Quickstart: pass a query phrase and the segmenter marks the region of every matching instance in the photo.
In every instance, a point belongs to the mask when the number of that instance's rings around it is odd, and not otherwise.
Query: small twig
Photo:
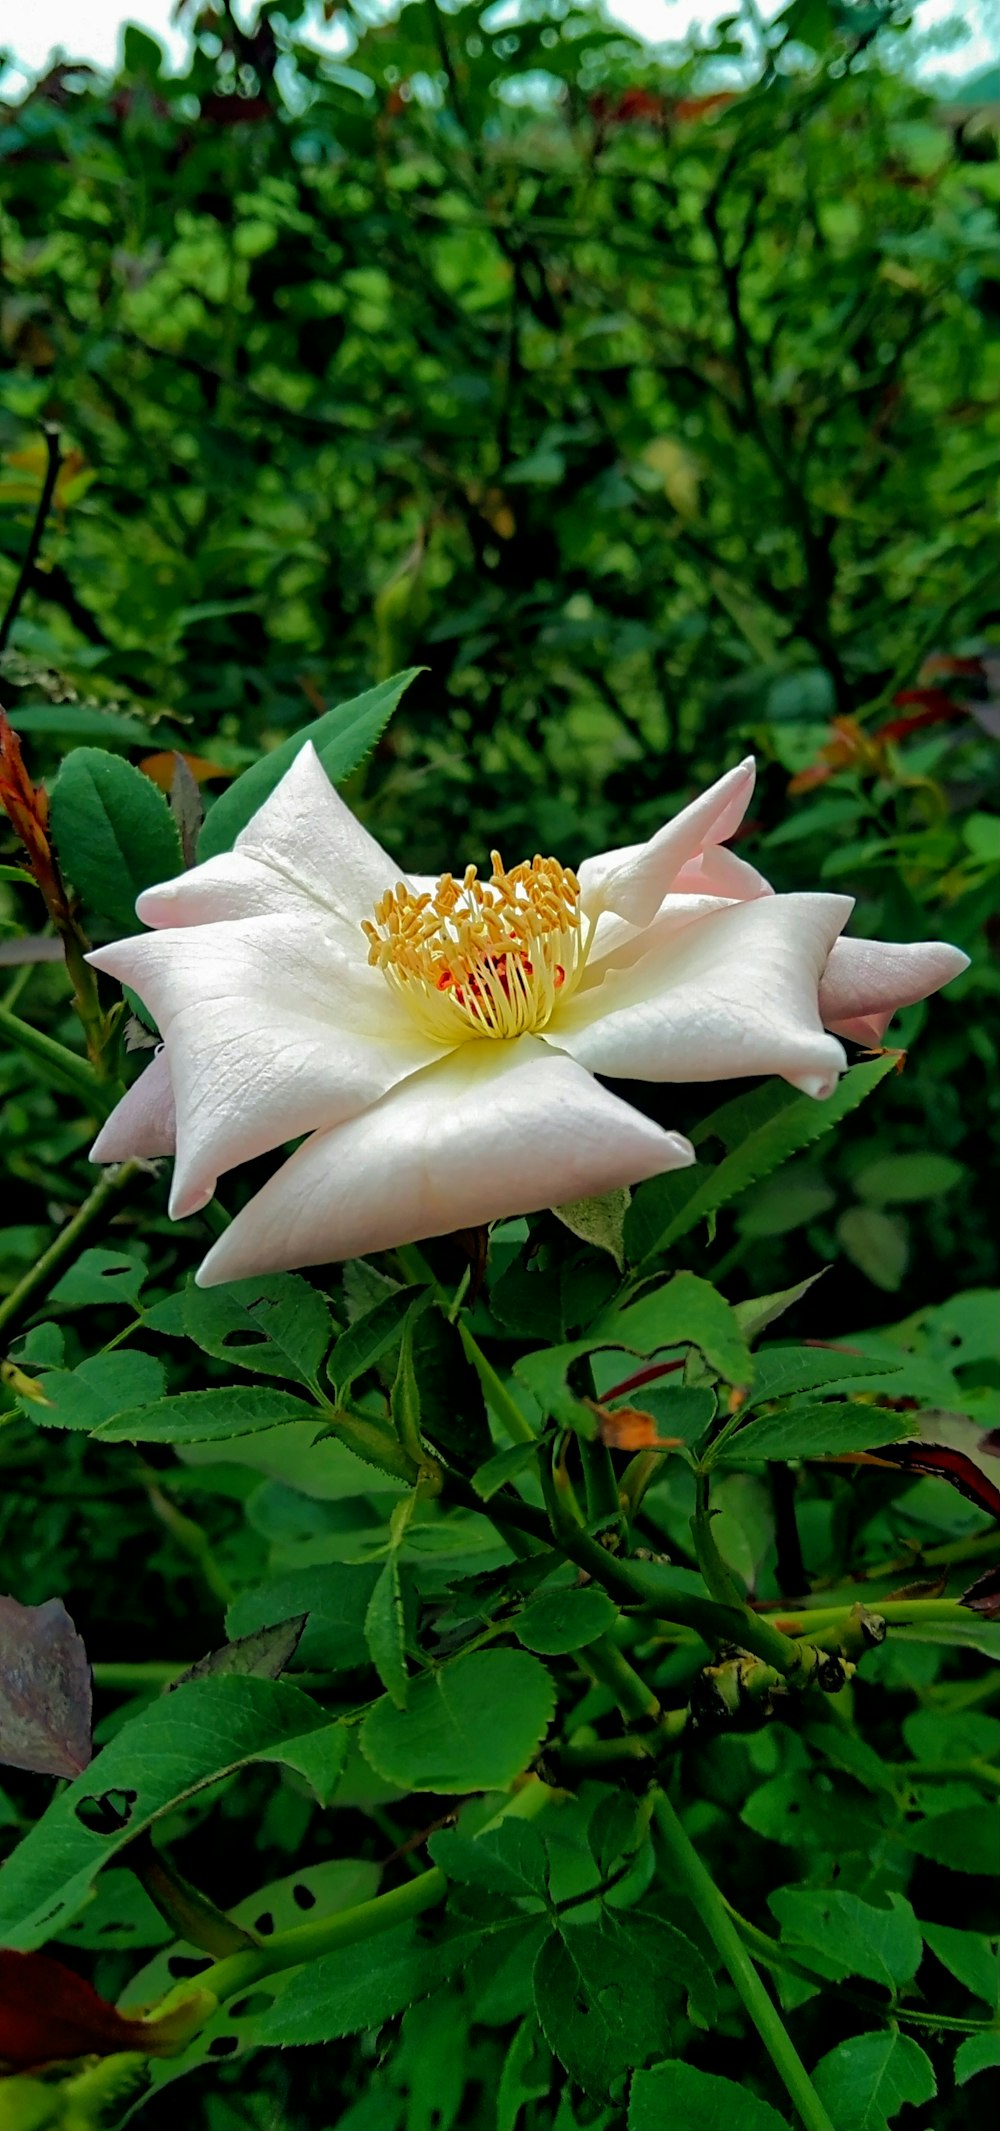
[[[15,587],[0,627],[0,654],[5,648],[32,578],[62,461],[60,433],[56,425],[45,423],[43,428],[48,454],[48,462],[32,530]]]

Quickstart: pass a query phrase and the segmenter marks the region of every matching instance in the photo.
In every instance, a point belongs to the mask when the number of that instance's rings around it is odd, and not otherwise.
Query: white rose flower
[[[136,990],[162,1030],[163,1047],[108,1120],[91,1151],[95,1162],[176,1153],[169,1212],[179,1219],[206,1205],[221,1173],[298,1138],[301,1144],[214,1243],[196,1277],[202,1285],[358,1255],[631,1185],[695,1160],[688,1140],[651,1122],[594,1078],[697,1082],[775,1073],[816,1098],[829,1094],[847,1060],[835,1032],[877,1043],[894,1008],[927,995],[966,966],[967,957],[943,944],[901,947],[840,939],[853,902],[824,893],[778,895],[724,844],[740,824],[754,785],[752,760],[731,771],[648,841],[585,860],[576,874],[552,857],[523,862],[431,881],[403,874],[338,797],[308,743],[230,851],[141,896],[136,911],[152,931],[98,949],[89,960]]]

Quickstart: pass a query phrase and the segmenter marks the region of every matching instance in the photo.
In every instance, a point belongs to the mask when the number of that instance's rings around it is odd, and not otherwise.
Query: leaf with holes
[[[93,1247],[84,1251],[51,1291],[51,1299],[68,1309],[89,1308],[106,1304],[137,1304],[148,1269],[141,1260],[123,1253]]]
[[[333,1326],[325,1299],[303,1277],[288,1272],[207,1289],[188,1284],[183,1297],[184,1327],[189,1337],[208,1354],[254,1372],[313,1385],[333,1337]]]
[[[682,1347],[695,1347],[712,1370],[732,1385],[747,1386],[753,1379],[753,1358],[735,1313],[713,1285],[685,1270],[620,1310],[605,1310],[586,1337],[528,1354],[514,1363],[514,1373],[530,1392],[544,1413],[575,1427],[583,1410],[567,1385],[567,1372],[575,1360],[601,1349],[620,1348],[643,1357]]]
[[[273,1761],[297,1770],[321,1798],[331,1796],[346,1753],[346,1733],[297,1688],[260,1679],[219,1678],[193,1682],[160,1700],[124,1725],[83,1774],[56,1798],[0,1870],[0,1937],[11,1946],[32,1947],[54,1933],[80,1907],[97,1872],[140,1831],[150,1827],[177,1803],[223,1775],[258,1761]]]

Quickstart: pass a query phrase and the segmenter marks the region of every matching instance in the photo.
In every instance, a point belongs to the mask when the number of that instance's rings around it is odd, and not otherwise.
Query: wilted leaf
[[[37,1606],[23,1606],[10,1596],[0,1596],[0,1762],[37,1773],[74,1778],[88,1765],[91,1757],[91,1677],[84,1644],[59,1597]]]

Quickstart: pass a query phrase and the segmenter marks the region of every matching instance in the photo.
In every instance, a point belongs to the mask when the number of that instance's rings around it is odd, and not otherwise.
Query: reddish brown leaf
[[[60,1598],[53,1598],[38,1606],[24,1606],[10,1596],[0,1596],[0,1762],[36,1773],[74,1778],[91,1760],[91,1678],[85,1648]]]
[[[986,1571],[961,1595],[959,1603],[987,1619],[1000,1619],[1000,1565]]]
[[[0,2058],[13,2070],[24,2070],[61,2060],[136,2049],[156,2055],[173,2045],[173,2037],[134,2018],[126,2018],[93,1990],[92,1986],[58,1961],[42,1953],[0,1950]]]
[[[1000,1490],[973,1459],[963,1451],[944,1445],[907,1440],[880,1447],[870,1455],[880,1462],[898,1465],[908,1470],[946,1479],[968,1500],[1000,1521]]]

